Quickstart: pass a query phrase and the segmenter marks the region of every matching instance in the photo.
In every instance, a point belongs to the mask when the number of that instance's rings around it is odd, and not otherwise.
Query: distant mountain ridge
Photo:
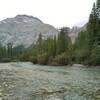
[[[12,18],[8,18],[4,20],[0,21],[0,43],[3,45],[8,45],[6,44],[11,43],[14,45],[12,46],[17,46],[22,45],[26,47],[26,48],[30,46],[31,45],[36,42],[37,39],[39,34],[41,33],[43,37],[43,38],[52,37],[58,34],[58,30],[52,26],[48,24],[43,23],[41,20],[35,17],[26,15],[17,15],[16,17]]]
[[[8,43],[12,43],[13,45],[13,47],[20,46],[25,46],[23,47],[27,48],[31,46],[35,43],[36,43],[37,40],[40,33],[41,33],[44,39],[46,39],[48,37],[54,37],[55,35],[57,36],[59,32],[59,30],[48,24],[43,23],[41,20],[35,17],[26,15],[18,15],[13,18],[8,18],[4,20],[0,21],[0,44],[4,45],[5,47]],[[88,25],[84,25],[83,27],[79,27],[75,26],[73,28],[65,27],[65,32],[68,31],[69,35],[73,43],[75,43],[75,41],[78,35],[78,31],[79,32],[83,30],[86,30],[86,26]]]
[[[67,27],[63,27],[63,31],[68,33],[68,35],[71,39],[73,44],[74,42],[75,44],[75,42],[79,32],[81,31],[85,31],[87,27],[87,24],[85,24],[85,25],[81,27],[75,26],[74,26],[71,28]]]
[[[70,29],[69,35],[72,41],[72,43],[75,43],[77,36],[78,38],[78,33],[81,31],[85,31],[87,27],[87,24],[85,24],[85,25],[81,27],[75,26]]]

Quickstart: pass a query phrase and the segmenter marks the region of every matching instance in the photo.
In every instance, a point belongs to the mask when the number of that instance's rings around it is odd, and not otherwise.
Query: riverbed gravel
[[[33,65],[32,63],[28,62],[18,62],[16,63],[1,63],[0,66],[0,100],[100,100],[100,67],[97,67],[87,68],[83,66],[72,66],[74,67],[66,66],[63,67],[59,66],[60,67],[47,66]]]

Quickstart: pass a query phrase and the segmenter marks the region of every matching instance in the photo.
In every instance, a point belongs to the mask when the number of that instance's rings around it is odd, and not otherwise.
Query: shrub
[[[35,65],[37,62],[37,57],[35,56],[33,56],[31,60]]]
[[[3,62],[11,62],[13,60],[10,58],[2,58],[0,61]]]
[[[51,65],[66,65],[70,64],[71,60],[70,62],[70,58],[69,54],[65,53],[61,53],[63,54],[57,55],[53,60],[52,58]]]
[[[39,64],[46,65],[48,62],[48,56],[45,52],[44,54],[41,54],[37,56],[37,63]]]

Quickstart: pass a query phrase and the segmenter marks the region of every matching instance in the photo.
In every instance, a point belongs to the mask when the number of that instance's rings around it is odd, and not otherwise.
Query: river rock
[[[1,98],[0,96],[0,100],[4,100]]]
[[[1,98],[2,94],[0,91],[0,96]]]
[[[55,97],[51,96],[53,97],[49,97],[46,99],[44,100],[63,100],[57,97]]]

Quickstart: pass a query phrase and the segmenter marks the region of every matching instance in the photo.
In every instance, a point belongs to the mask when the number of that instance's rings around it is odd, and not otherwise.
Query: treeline
[[[0,46],[0,60],[1,62],[14,61],[30,61],[34,63],[35,64],[52,65],[72,65],[73,63],[77,63],[87,65],[100,65],[100,0],[96,0],[98,1],[95,4],[94,2],[93,8],[90,15],[89,20],[88,24],[87,22],[87,27],[85,31],[83,31],[79,32],[78,36],[76,40],[75,44],[72,44],[71,40],[68,35],[68,31],[66,31],[63,27],[60,31],[58,35],[59,36],[51,37],[53,38],[48,37],[47,39],[43,39],[41,32],[36,43],[33,47],[26,49],[23,46],[13,47],[12,44],[8,44],[7,47]]]
[[[74,51],[75,57],[75,62],[84,64],[89,65],[100,65],[100,0],[96,0],[98,1],[95,3],[94,3],[92,11],[90,15],[88,24],[87,25],[87,30],[85,31],[80,32],[76,41],[74,48],[75,50],[74,49],[75,53]]]
[[[73,48],[71,40],[68,36],[68,32],[67,31],[65,32],[64,28],[62,28],[58,35],[59,36],[51,37],[52,38],[48,37],[47,39],[43,39],[43,37],[41,33],[39,34],[38,39],[36,43],[33,47],[26,49],[22,46],[14,47],[13,48],[13,44],[9,43],[7,46],[7,47],[0,46],[0,61],[3,62],[21,61],[30,61],[36,64],[49,65],[65,65],[72,64],[73,52]]]
[[[36,63],[46,65],[67,65],[72,63],[72,44],[70,38],[68,37],[68,33],[64,32],[64,29],[61,29],[61,31],[58,36],[56,36],[53,38],[48,38],[45,40],[43,40],[43,37],[41,33],[40,34],[36,44],[31,50],[27,50],[21,54],[21,60],[25,60],[25,59],[34,62],[32,63]]]
[[[8,43],[7,46],[2,46],[0,43],[0,62],[5,62],[18,61],[20,60],[20,55],[21,55],[24,50],[25,52],[25,48],[22,46],[13,47],[13,44],[12,43]]]

